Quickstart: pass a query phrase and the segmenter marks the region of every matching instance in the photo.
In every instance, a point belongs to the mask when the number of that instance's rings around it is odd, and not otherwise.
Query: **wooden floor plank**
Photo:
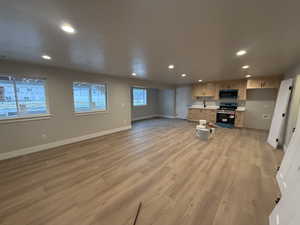
[[[267,225],[268,216],[274,206],[274,200],[279,192],[275,179],[275,170],[282,156],[279,150],[274,150],[265,143],[267,133],[263,131],[243,129],[217,129],[216,137],[206,142],[199,139],[195,134],[195,124],[183,120],[165,119],[154,119],[134,123],[133,129],[77,143],[0,162],[0,225],[7,225],[72,225],[128,225],[132,224],[139,202],[144,202],[137,224],[152,225]]]

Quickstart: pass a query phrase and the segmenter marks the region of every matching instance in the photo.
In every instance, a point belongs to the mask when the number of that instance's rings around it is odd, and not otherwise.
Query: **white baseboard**
[[[78,142],[106,135],[126,130],[131,129],[131,125],[129,126],[125,126],[123,127],[106,130],[99,132],[86,135],[78,137],[70,138],[63,140],[35,146],[21,149],[5,153],[0,153],[0,160],[3,160],[20,156],[36,152],[42,151],[61,146]]]
[[[172,116],[159,114],[156,114],[152,115],[146,116],[135,118],[131,121],[136,121],[148,119],[155,118],[159,118],[157,117],[162,118],[168,118],[173,119],[177,118],[176,116]]]
[[[187,120],[187,117],[184,117],[176,116],[177,119]]]
[[[164,115],[156,115],[159,117],[166,118],[175,119],[176,117],[177,116]]]
[[[133,118],[132,121],[136,121],[148,119],[155,118],[155,117],[159,117],[159,115],[153,114],[154,115],[150,115],[141,117]]]

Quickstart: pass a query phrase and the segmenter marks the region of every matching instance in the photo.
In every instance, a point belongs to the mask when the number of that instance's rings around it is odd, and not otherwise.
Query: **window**
[[[147,105],[147,89],[145,88],[133,88],[133,106],[142,106]]]
[[[106,95],[107,95],[106,85],[104,84],[95,84],[79,82],[74,82],[73,85],[73,92],[74,104],[75,112],[79,112],[77,113],[84,112],[103,111],[107,110],[107,99]]]
[[[46,85],[46,81],[42,79],[20,78],[9,76],[0,76],[0,119],[7,119],[15,117],[20,117],[33,115],[37,115],[48,114],[48,108],[47,104],[45,87]]]

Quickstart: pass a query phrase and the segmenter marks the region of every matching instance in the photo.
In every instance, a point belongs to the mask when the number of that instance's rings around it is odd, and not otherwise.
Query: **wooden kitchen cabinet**
[[[272,77],[258,78],[248,79],[247,82],[247,89],[254,89],[271,88],[279,88],[280,86],[281,81],[281,77],[277,76],[279,77]]]
[[[190,108],[188,111],[188,120],[193,121],[197,121],[203,118],[204,116],[204,109],[194,108]]]
[[[210,122],[216,122],[216,111],[218,110],[212,109],[204,109],[194,108],[190,108],[188,112],[188,120],[193,121],[206,120]]]
[[[257,79],[248,79],[247,82],[247,89],[255,89],[262,88],[261,81]]]
[[[266,79],[262,80],[262,87],[265,88],[278,88],[280,87],[281,79],[279,78],[273,78],[271,79]]]
[[[247,97],[246,92],[247,81],[245,80],[241,80],[239,86],[238,96],[238,100],[246,100],[246,95]]]
[[[246,80],[247,79],[233,80],[215,82],[211,82],[199,83],[193,85],[192,88],[192,94],[193,98],[204,97],[213,97],[214,100],[219,100],[219,94],[220,90],[238,89],[238,100],[246,100],[246,90],[249,89],[273,88],[279,88],[281,80],[280,76],[274,76],[272,77],[267,77],[253,78]]]
[[[239,128],[243,128],[245,126],[244,122],[245,124],[245,111],[236,111],[235,114],[235,127]]]
[[[216,121],[216,114],[217,110],[213,109],[205,109],[205,118],[207,121],[215,123]]]
[[[188,120],[191,121],[208,120],[206,121],[215,123],[216,121],[217,114],[217,110],[215,109],[204,109],[194,108],[190,108],[188,112]],[[236,111],[235,116],[235,127],[240,128],[241,128],[245,127],[245,111]]]
[[[192,97],[194,98],[198,98],[196,97],[202,96],[203,90],[203,85],[201,84],[194,84],[192,87]]]
[[[220,90],[238,89],[238,100],[246,100],[246,91],[247,81],[245,80],[230,80],[232,81],[217,82],[216,85],[215,96],[215,100],[218,100],[219,98],[219,94]]]
[[[208,83],[204,83],[194,84],[192,88],[192,94],[194,98],[201,97],[214,97],[216,92],[216,86],[214,82],[206,82]]]
[[[209,83],[205,83],[205,96],[209,96],[214,97],[215,95],[215,91],[216,87],[215,83],[211,82],[207,82]]]
[[[240,80],[228,80],[230,81],[225,81],[219,82],[219,89],[222,90],[235,89],[239,89],[240,87]]]

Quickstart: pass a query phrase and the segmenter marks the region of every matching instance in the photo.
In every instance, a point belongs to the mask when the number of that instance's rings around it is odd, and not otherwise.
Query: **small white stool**
[[[199,126],[198,124],[196,128],[198,129],[202,128],[206,128],[207,124],[207,121],[205,120],[199,120]]]
[[[215,128],[197,128],[196,131],[197,136],[202,140],[205,140],[206,141],[215,136]]]

